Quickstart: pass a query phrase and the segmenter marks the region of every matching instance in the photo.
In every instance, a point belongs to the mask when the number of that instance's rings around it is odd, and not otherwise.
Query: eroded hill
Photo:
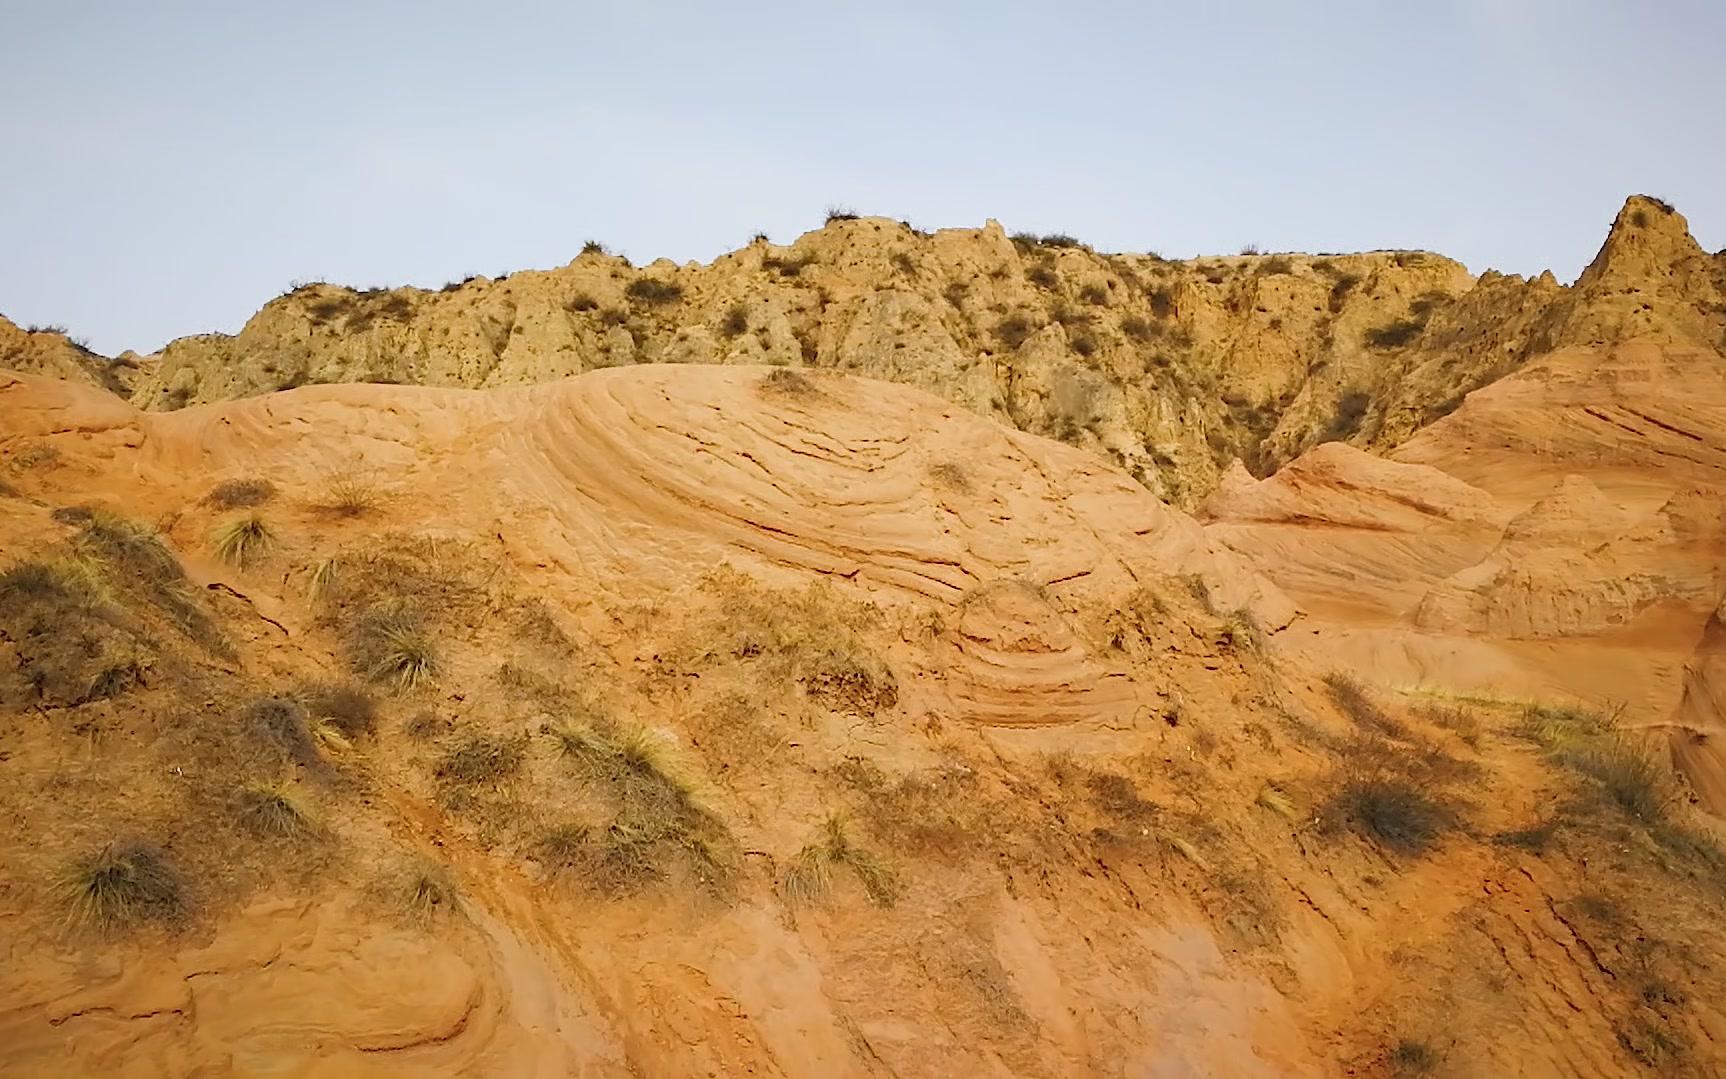
[[[914,389],[780,367],[648,366],[516,389],[319,386],[156,415],[68,382],[9,375],[0,386],[0,566],[1,938],[0,1043],[11,1071],[250,1074],[1113,1074],[1171,1067],[1204,1074],[1705,1074],[1718,1060],[1723,861],[1701,821],[1613,718],[1565,702],[1461,703],[1314,664],[1284,640],[1311,630],[1286,598],[1202,528],[1093,455],[986,421]]]
[[[913,385],[990,418],[1104,453],[1167,502],[1194,506],[1236,456],[1261,477],[1324,439],[1386,449],[1456,407],[1466,393],[1557,347],[1641,336],[1715,346],[1726,332],[1726,268],[1697,247],[1681,217],[1662,202],[1638,197],[1627,202],[1598,258],[1574,287],[1487,272],[1477,279],[1449,258],[1413,251],[1328,256],[1248,255],[1173,261],[1150,255],[1104,255],[1065,237],[1009,237],[998,225],[925,233],[883,218],[838,219],[786,246],[759,240],[708,264],[634,266],[595,247],[562,268],[456,282],[438,291],[304,285],[268,303],[237,335],[181,338],[150,362],[131,399],[146,409],[169,409],[316,383],[371,382],[483,387],[541,382],[604,367],[656,362],[805,365]]]

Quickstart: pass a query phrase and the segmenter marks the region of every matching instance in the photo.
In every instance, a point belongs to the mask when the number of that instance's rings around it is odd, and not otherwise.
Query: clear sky
[[[1641,190],[1673,201],[1709,249],[1726,243],[1726,10],[1721,0],[1488,0],[1360,3],[800,2],[509,3],[0,0],[0,312],[21,323],[62,323],[99,351],[152,350],[180,334],[232,330],[293,279],[435,286],[467,274],[561,265],[591,236],[634,258],[709,259],[762,231],[789,242],[835,202],[934,228],[1001,220],[1010,230],[1067,231],[1105,250],[1154,250],[1171,257],[1259,247],[1313,251],[1425,246],[1484,269],[1574,277],[1593,254],[1624,196]]]

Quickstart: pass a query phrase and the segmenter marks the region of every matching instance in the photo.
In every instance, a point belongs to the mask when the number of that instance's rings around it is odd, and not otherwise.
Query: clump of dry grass
[[[253,702],[247,709],[246,722],[256,736],[281,749],[291,758],[302,764],[313,765],[320,761],[306,712],[299,702],[289,697],[264,697]]]
[[[319,560],[311,565],[307,574],[307,598],[315,601],[322,599],[327,595],[337,582],[340,563],[339,559],[333,557]]]
[[[1292,800],[1286,792],[1271,784],[1267,784],[1260,790],[1255,803],[1278,816],[1291,821],[1295,820],[1298,815]]]
[[[225,480],[211,489],[203,499],[205,504],[219,510],[228,510],[254,507],[270,501],[276,493],[276,487],[268,481],[254,478]]]
[[[357,627],[359,652],[364,658],[365,675],[373,681],[392,685],[397,692],[409,692],[435,679],[440,671],[440,664],[436,649],[417,616],[405,608],[385,606],[367,611],[361,618]]]
[[[147,843],[133,840],[111,843],[69,866],[57,884],[70,923],[76,927],[106,930],[147,921],[168,922],[183,915],[186,903],[182,881],[159,849]]]
[[[421,863],[410,868],[401,895],[403,904],[410,916],[419,921],[429,921],[441,914],[459,912],[459,895],[445,868],[429,863]]]
[[[375,729],[377,712],[376,703],[364,689],[351,683],[333,683],[313,686],[305,694],[308,711],[313,718],[326,721],[350,741],[370,733]]]
[[[374,484],[358,476],[350,474],[337,474],[329,478],[322,494],[315,504],[315,508],[329,516],[345,519],[357,518],[373,511],[382,501],[381,493]]]
[[[69,706],[114,697],[144,682],[150,663],[141,638],[126,626],[132,623],[113,608],[105,578],[91,559],[83,557],[18,563],[0,573],[0,634],[14,642],[20,691],[29,698]]]
[[[1458,821],[1454,811],[1403,777],[1379,774],[1349,778],[1323,809],[1323,818],[1331,828],[1347,827],[1399,853],[1414,855],[1423,853],[1434,845],[1443,833],[1455,827]]]
[[[97,608],[107,601],[107,593],[99,572],[88,561],[80,559],[60,559],[48,561],[29,561],[17,563],[0,572],[0,607],[10,608],[39,603],[61,604],[84,610]]]
[[[467,785],[497,785],[512,779],[520,773],[525,756],[525,746],[522,739],[484,733],[471,733],[445,751],[434,769],[438,777],[452,783]]]
[[[796,370],[788,367],[777,367],[761,378],[758,384],[763,392],[776,394],[796,399],[805,400],[818,396],[819,391],[811,380]]]
[[[1360,727],[1395,737],[1401,737],[1406,733],[1402,724],[1385,712],[1369,695],[1361,682],[1350,675],[1334,671],[1324,677],[1324,683],[1330,695],[1339,708]]]
[[[959,493],[970,493],[973,488],[970,476],[960,463],[949,461],[933,463],[928,470],[930,478],[939,486],[947,490]]]
[[[830,893],[836,869],[848,869],[864,888],[872,901],[880,906],[891,906],[900,894],[899,881],[890,867],[882,858],[851,840],[843,815],[834,812],[823,823],[819,838],[805,845],[794,858],[782,881],[782,890],[788,901],[797,904],[812,904],[825,900]]]
[[[234,518],[218,527],[213,538],[215,553],[221,560],[242,568],[260,557],[274,545],[275,539],[274,533],[261,516],[253,514]]]
[[[243,785],[236,794],[237,816],[242,823],[259,834],[285,838],[309,834],[317,829],[309,802],[305,795],[291,783],[280,781],[252,781]]]
[[[1472,748],[1478,748],[1483,734],[1483,728],[1480,718],[1474,710],[1461,703],[1442,703],[1435,702],[1422,705],[1419,713],[1426,719],[1455,733],[1461,741]]]
[[[565,846],[565,866],[579,864],[591,886],[604,893],[628,892],[663,876],[666,861],[679,856],[698,882],[713,890],[728,884],[735,871],[730,834],[707,806],[698,776],[666,737],[641,726],[619,731],[600,723],[571,720],[547,728],[565,757],[613,804],[616,813],[605,827],[586,832],[578,848]]]

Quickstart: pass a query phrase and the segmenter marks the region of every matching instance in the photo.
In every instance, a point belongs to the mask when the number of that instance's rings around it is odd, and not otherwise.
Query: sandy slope
[[[1670,730],[1675,747],[1719,732],[1707,705],[1705,628],[1726,587],[1726,360],[1710,349],[1632,341],[1611,347],[1559,350],[1469,397],[1466,404],[1381,461],[1345,447],[1322,447],[1263,483],[1237,482],[1208,503],[1209,532],[1265,571],[1308,611],[1310,626],[1290,636],[1296,647],[1335,662],[1374,666],[1383,681],[1522,696],[1566,695],[1591,702],[1622,701],[1634,726]],[[1679,762],[1716,811],[1720,778],[1708,752],[1682,751]]]
[[[1689,547],[1712,542],[1633,469],[1613,474],[1642,493],[1610,537],[1572,535],[1598,492],[1571,482],[1545,500],[1492,489],[1490,467],[1451,477],[1439,429],[1396,462],[1326,446],[1261,485],[1235,479],[1225,522],[1202,528],[1088,454],[986,422],[905,386],[758,368],[643,367],[505,391],[333,385],[155,415],[69,382],[0,375],[0,565],[80,549],[78,502],[156,523],[227,648],[208,646],[116,582],[108,625],[130,633],[143,673],[132,687],[67,707],[30,690],[31,643],[14,622],[0,641],[0,866],[0,1069],[17,1074],[1329,1074],[1390,1074],[1408,1043],[1428,1048],[1454,1074],[1707,1072],[1726,1033],[1703,1001],[1717,998],[1718,897],[1615,818],[1581,811],[1542,854],[1491,839],[1538,825],[1574,782],[1507,735],[1517,716],[1483,712],[1484,736],[1401,708],[1390,740],[1352,727],[1313,679],[1348,658],[1401,649],[1430,676],[1474,672],[1444,649],[1489,654],[1524,686],[1544,671],[1486,633],[1501,607],[1466,592],[1467,570],[1535,536],[1542,551],[1580,550],[1600,580],[1650,557],[1695,578]],[[548,730],[570,714],[622,716],[670,739],[698,772],[737,861],[721,878],[672,850],[657,882],[619,892],[557,868],[544,838],[571,818],[604,824],[604,781],[572,772]],[[348,633],[376,597],[421,605],[442,659],[432,686],[382,698],[376,729],[297,761],[254,743],[248,701],[351,671]],[[53,884],[78,852],[131,833],[154,839],[188,882],[183,922],[106,934],[66,928]],[[1318,821],[1362,756],[1381,752],[1459,808],[1468,824],[1418,854]],[[793,903],[784,876],[831,810],[893,865],[903,892],[884,909],[842,871],[829,900]],[[212,557],[210,486],[237,477],[267,477],[279,490],[261,509],[277,546],[242,570]],[[262,839],[229,817],[234,787],[274,768],[308,794],[326,828],[313,839]],[[496,785],[451,780],[448,754],[475,732],[515,740],[523,762]],[[460,898],[429,920],[404,913],[402,885],[431,864]],[[337,475],[359,473],[386,495],[353,518],[318,509]],[[1587,592],[1541,624],[1567,645],[1604,610]],[[1684,592],[1639,648],[1658,662],[1696,611]],[[1695,669],[1688,709],[1718,708],[1714,658]],[[1428,594],[1452,597],[1434,608],[1465,629],[1421,628]],[[1447,423],[1459,432],[1491,429],[1473,400]],[[339,567],[321,600],[307,586],[326,558]],[[1588,656],[1630,655],[1616,638]]]

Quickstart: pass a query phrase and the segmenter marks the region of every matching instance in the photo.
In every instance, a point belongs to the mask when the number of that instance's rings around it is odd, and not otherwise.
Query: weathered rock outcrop
[[[69,337],[59,328],[22,328],[0,315],[0,368],[96,385],[122,396],[129,396],[137,371],[137,361],[129,359],[112,360],[94,353]]]
[[[302,285],[270,302],[237,334],[187,337],[168,344],[130,394],[140,408],[169,409],[314,383],[365,382],[481,387],[540,382],[603,367],[646,362],[779,364],[823,367],[914,385],[980,414],[1105,453],[1167,502],[1195,505],[1237,456],[1262,476],[1319,442],[1336,439],[1385,450],[1457,407],[1465,394],[1558,347],[1634,337],[1713,345],[1726,325],[1726,269],[1691,240],[1683,218],[1655,199],[1629,199],[1598,257],[1574,287],[1490,272],[1475,278],[1451,259],[1410,251],[1328,256],[1248,255],[1171,261],[1149,254],[1104,255],[1065,237],[1010,237],[997,225],[926,233],[884,218],[839,219],[784,246],[762,239],[707,264],[659,262],[639,268],[594,246],[562,268],[455,282],[438,291]],[[87,368],[124,393],[106,360],[86,355],[9,365],[36,372]]]

